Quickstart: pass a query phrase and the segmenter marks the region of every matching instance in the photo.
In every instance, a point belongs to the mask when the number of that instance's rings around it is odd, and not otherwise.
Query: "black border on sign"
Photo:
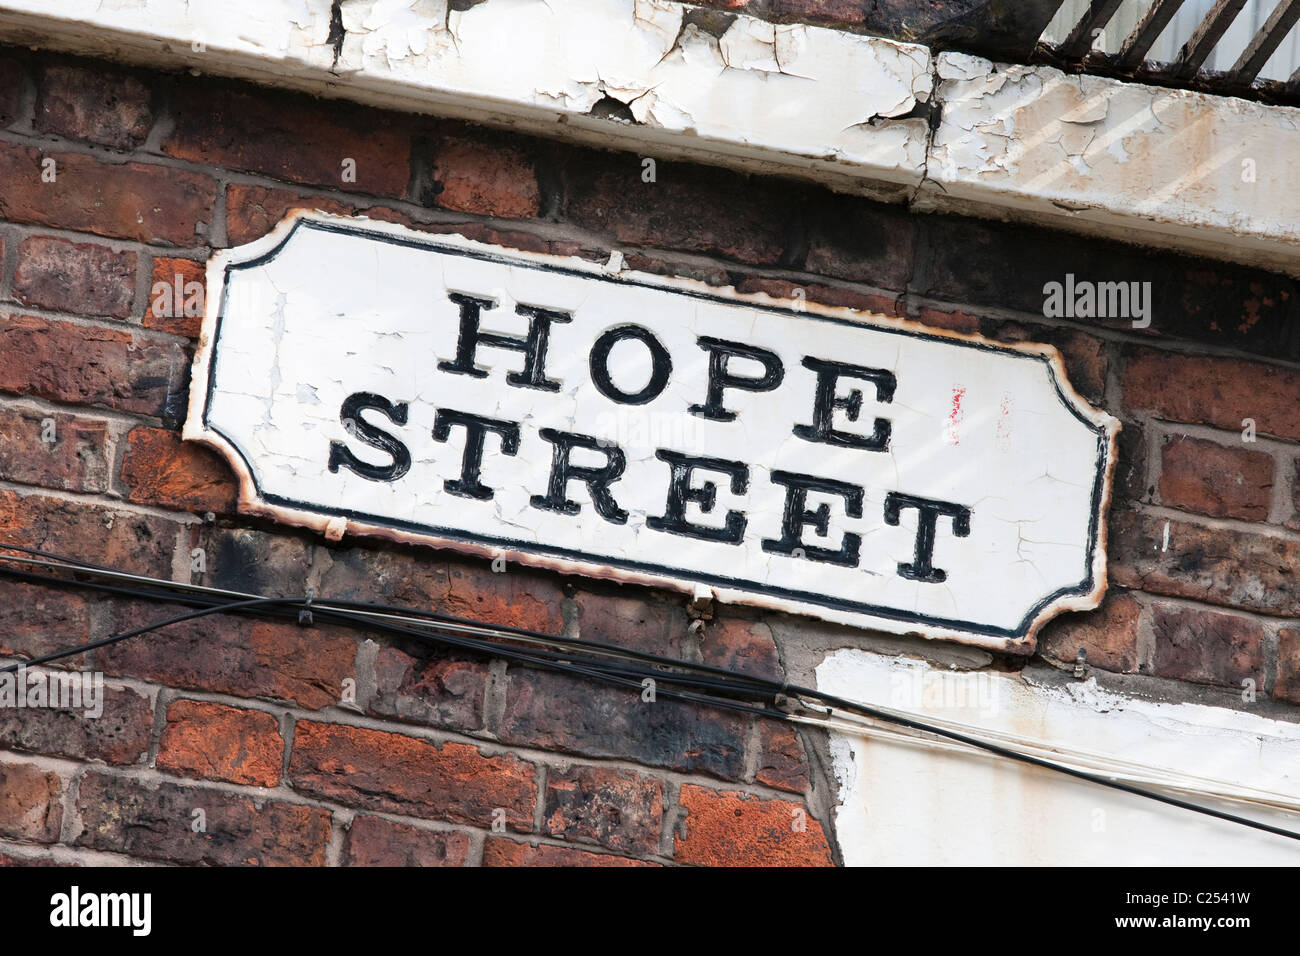
[[[640,286],[725,305],[920,339],[936,338],[919,331],[858,323],[845,319],[767,305],[738,301],[698,291],[667,288],[652,283],[524,260],[483,250],[461,248],[430,238],[403,237],[340,223],[326,223],[299,218],[277,246],[252,260],[225,266],[222,296],[211,345],[202,421],[204,429],[220,436],[241,457],[259,498],[269,505],[290,507],[303,512],[334,516],[447,541],[504,548],[523,553],[564,558],[588,564],[604,565],[759,594],[896,621],[955,629],[962,632],[1016,639],[1026,638],[1040,611],[1063,596],[1089,594],[1093,589],[1093,561],[1099,532],[1101,507],[1110,441],[1105,428],[1086,419],[1062,391],[1048,355],[1028,355],[988,344],[957,339],[943,339],[946,344],[1005,355],[1009,353],[1044,363],[1056,395],[1068,412],[1097,434],[1097,452],[1084,574],[1079,584],[1058,589],[1034,604],[1014,629],[926,615],[720,575],[702,573],[509,538],[481,535],[342,508],[333,508],[262,491],[250,462],[232,439],[209,422],[219,358],[218,345],[227,303],[230,273],[274,261],[301,227],[349,235],[401,246],[435,250],[449,254],[524,268],[568,274],[588,280]]]

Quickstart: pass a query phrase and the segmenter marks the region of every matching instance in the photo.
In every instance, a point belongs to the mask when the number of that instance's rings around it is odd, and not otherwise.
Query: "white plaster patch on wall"
[[[1292,864],[1300,862],[1300,847],[1290,840],[995,757],[968,753],[936,743],[832,734],[831,754],[840,788],[835,830],[845,861],[852,865],[885,864],[1129,865],[1146,864]],[[1007,741],[1029,742],[1079,766],[1106,766],[1143,786],[1174,781],[1191,791],[1169,791],[1180,797],[1294,830],[1300,828],[1300,811],[1278,806],[1300,807],[1300,726],[1239,711],[1186,703],[1154,703],[1105,692],[1089,681],[1059,689],[1018,675],[946,671],[921,661],[843,649],[827,657],[817,669],[818,690],[972,727]],[[1252,798],[1243,802],[1223,798],[1233,793]]]

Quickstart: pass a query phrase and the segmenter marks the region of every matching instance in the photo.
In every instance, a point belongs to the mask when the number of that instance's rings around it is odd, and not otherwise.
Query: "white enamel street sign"
[[[914,633],[1009,650],[1030,648],[1037,628],[1057,612],[1095,607],[1105,589],[1105,515],[1118,423],[1080,398],[1068,384],[1056,350],[1042,345],[1007,346],[878,316],[720,290],[693,281],[645,275],[580,260],[524,253],[368,220],[298,213],[252,244],[218,254],[208,266],[208,303],[184,435],[223,451],[241,478],[240,510],[315,529],[336,540],[346,533],[431,545],[574,573],[672,588],[897,633]]]

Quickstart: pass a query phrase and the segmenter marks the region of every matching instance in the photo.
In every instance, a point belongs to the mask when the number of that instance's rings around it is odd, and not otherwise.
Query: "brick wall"
[[[133,571],[245,591],[382,600],[608,642],[773,677],[800,678],[809,647],[900,646],[901,641],[726,606],[697,634],[680,596],[517,569],[362,540],[336,543],[235,515],[233,475],[220,459],[179,439],[198,318],[154,309],[154,284],[198,283],[211,251],[253,240],[297,206],[364,215],[509,246],[604,261],[616,246],[634,268],[896,315],[944,328],[1057,345],[1080,392],[1125,422],[1110,527],[1111,591],[1099,611],[1062,617],[1047,627],[1034,659],[981,660],[998,669],[1072,663],[1081,647],[1091,668],[1152,692],[1289,715],[1300,700],[1300,594],[1293,577],[1300,551],[1300,305],[1294,280],[1272,273],[1006,224],[915,214],[788,181],[660,161],[655,183],[643,183],[641,156],[585,150],[458,123],[330,103],[201,78],[164,76],[12,49],[0,55],[0,539]],[[339,628],[213,616],[64,662],[106,673],[109,691],[101,719],[57,711],[0,711],[0,864],[150,861],[235,864],[650,865],[677,863],[832,863],[835,780],[827,775],[824,738],[787,725],[665,701],[645,707],[622,690],[498,661],[444,653]],[[158,605],[0,580],[0,653],[28,657],[168,616]],[[1154,281],[1152,325],[1044,319],[1042,286],[1069,271],[1081,279]],[[355,183],[341,178],[345,158],[355,161]]]

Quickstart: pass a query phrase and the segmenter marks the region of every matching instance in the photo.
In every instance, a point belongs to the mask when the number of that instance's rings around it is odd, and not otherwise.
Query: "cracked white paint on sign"
[[[875,316],[717,290],[692,281],[636,274],[579,260],[529,254],[359,219],[300,213],[259,241],[218,255],[209,266],[209,310],[196,363],[186,435],[223,449],[241,475],[241,507],[339,535],[345,530],[437,544],[573,571],[690,590],[704,584],[720,598],[809,613],[829,620],[1000,647],[1024,644],[1054,612],[1095,606],[1104,586],[1104,514],[1117,422],[1080,399],[1066,383],[1057,353],[1045,345],[1005,346]]]

